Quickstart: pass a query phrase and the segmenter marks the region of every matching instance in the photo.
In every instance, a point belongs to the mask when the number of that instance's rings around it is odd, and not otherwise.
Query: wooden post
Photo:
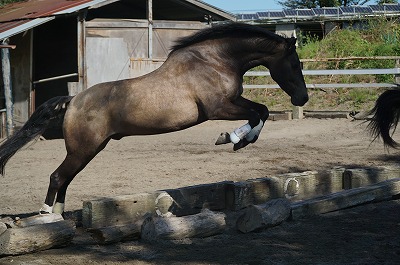
[[[153,15],[152,0],[147,0],[147,8],[148,26],[148,58],[151,59],[152,59],[153,55]]]
[[[293,106],[293,110],[292,117],[294,119],[303,119],[304,115],[303,114],[303,107],[295,106]]]
[[[292,111],[292,118],[295,119],[302,119],[304,118],[303,111],[303,107],[295,106],[293,106]],[[304,68],[304,66],[303,62],[300,62],[301,69],[303,70]],[[297,46],[297,41],[296,44]]]
[[[395,74],[395,83],[400,84],[400,74]],[[400,59],[396,59],[395,67],[400,68]]]
[[[77,21],[77,27],[78,49],[78,83],[75,85],[70,85],[75,87],[75,91],[69,91],[70,95],[74,95],[86,89],[87,84],[86,79],[86,73],[85,69],[86,65],[85,60],[86,36],[85,21],[87,12],[87,11],[84,12],[79,14]],[[70,93],[72,92],[73,94]]]
[[[12,91],[11,74],[10,59],[9,50],[10,46],[3,46],[1,50],[1,54],[2,68],[3,76],[4,92],[6,108],[6,129],[7,137],[11,136],[13,132],[13,106]],[[7,41],[3,41],[3,45],[8,45]]]

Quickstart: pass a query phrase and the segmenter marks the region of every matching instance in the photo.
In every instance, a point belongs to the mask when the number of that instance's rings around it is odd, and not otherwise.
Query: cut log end
[[[260,205],[252,205],[248,207],[244,210],[244,214],[240,217],[238,219],[236,226],[239,231],[246,233],[262,229],[269,227],[278,225],[289,218],[291,209],[289,200],[284,199],[278,199],[272,200],[264,204]]]

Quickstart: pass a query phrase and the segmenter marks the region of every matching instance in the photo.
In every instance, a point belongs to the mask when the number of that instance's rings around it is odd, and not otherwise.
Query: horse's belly
[[[141,135],[158,134],[182,130],[200,123],[204,121],[204,120],[200,118],[197,108],[189,110],[173,109],[167,109],[159,111],[155,109],[151,111],[145,112],[133,112],[128,116],[124,119],[118,122],[119,132],[129,135]]]

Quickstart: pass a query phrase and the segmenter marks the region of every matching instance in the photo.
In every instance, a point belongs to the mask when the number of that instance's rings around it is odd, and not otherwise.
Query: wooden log
[[[9,255],[17,255],[29,253],[67,245],[71,242],[75,234],[76,227],[74,222],[69,220],[62,221],[46,224],[42,224],[20,228],[9,228],[0,235],[0,256]]]
[[[292,113],[290,112],[286,112],[282,113],[270,113],[269,118],[268,116],[268,120],[276,121],[283,120],[292,120]]]
[[[290,202],[286,199],[275,199],[261,205],[252,205],[245,209],[243,215],[238,218],[236,225],[237,229],[242,232],[246,233],[265,228],[278,225],[289,218],[290,214]]]
[[[343,174],[343,183],[344,189],[348,189],[362,187],[384,181],[391,179],[398,178],[400,177],[400,167],[390,166],[384,166],[386,167],[372,168],[360,168],[346,169]]]
[[[389,199],[396,195],[400,194],[400,178],[395,178],[397,179],[388,180],[374,185],[346,190],[328,195],[323,196],[303,201],[294,202],[291,207],[291,219],[297,219],[313,215],[335,211],[346,208],[370,202],[385,200]]]
[[[257,179],[252,179],[240,182],[233,183],[228,185],[226,193],[226,201],[227,209],[231,210],[236,211],[243,209],[251,205],[264,203],[271,199],[278,198],[284,196],[281,188],[279,179],[273,178],[259,178]]]
[[[88,229],[88,232],[91,233],[92,238],[99,244],[109,244],[132,239],[139,238],[141,229],[142,222],[136,222],[130,224],[99,228],[92,229]]]
[[[213,212],[206,209],[200,213],[193,215],[179,217],[173,216],[167,217],[151,216],[145,217],[141,230],[141,238],[146,241],[165,240],[170,240],[187,238],[198,237],[202,238],[222,233],[226,227],[225,217],[227,216],[223,213]]]
[[[171,214],[181,216],[199,213],[204,208],[208,208],[212,210],[221,210],[226,208],[225,196],[226,186],[232,182],[226,181],[224,182],[213,183],[158,191],[151,193],[147,193],[119,196],[88,201],[83,202],[82,222],[84,228],[97,228],[127,224],[142,219],[146,213],[156,213],[160,215]]]
[[[110,198],[105,198],[87,201],[83,202],[82,219],[83,228],[97,228],[120,225],[131,223],[142,218],[146,213],[155,211],[155,201],[159,194],[160,193],[143,193],[139,194],[117,196]]]
[[[325,119],[329,119],[340,118],[349,119],[350,117],[349,112],[337,111],[308,111],[304,113],[304,116],[308,118]]]
[[[184,187],[175,189],[164,190],[162,191],[166,192],[173,198],[174,202],[170,209],[171,213],[177,216],[182,216],[191,215],[199,213],[206,208],[215,211],[223,210],[226,209],[226,190],[228,185],[234,183],[231,181],[224,181],[222,182],[204,184]]]
[[[309,171],[298,173],[290,173],[278,175],[274,177],[251,179],[243,182],[239,182],[228,184],[226,195],[227,196],[226,203],[228,209],[236,211],[252,205],[262,204],[271,199],[280,198],[286,198],[292,201],[302,200],[342,190],[342,173],[345,169],[339,168],[330,171],[319,173],[315,171]]]

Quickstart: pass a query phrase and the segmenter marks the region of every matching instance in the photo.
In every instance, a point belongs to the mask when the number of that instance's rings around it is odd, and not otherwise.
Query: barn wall
[[[110,19],[106,20],[94,20],[86,22],[86,44],[85,51],[87,88],[101,82],[118,80],[136,77],[152,71],[158,68],[166,58],[172,45],[177,38],[189,35],[203,28],[208,27],[208,25],[198,22],[153,21],[153,33],[152,37],[153,41],[152,49],[153,51],[152,58],[149,58],[148,44],[149,42],[147,21],[143,20],[127,21]]]

